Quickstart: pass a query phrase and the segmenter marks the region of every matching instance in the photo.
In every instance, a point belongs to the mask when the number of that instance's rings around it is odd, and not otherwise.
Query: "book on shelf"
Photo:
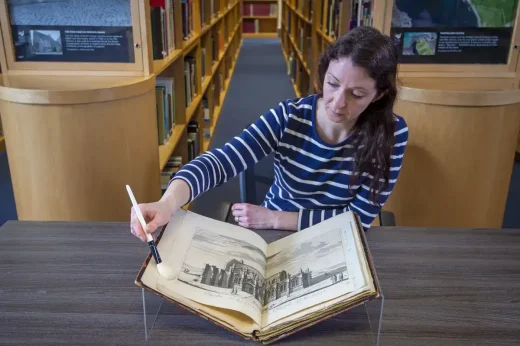
[[[299,5],[299,9],[301,14],[306,18],[310,20],[311,19],[312,7],[312,0],[300,0],[297,4],[296,8],[298,9],[298,5]]]
[[[372,26],[373,24],[373,1],[371,0],[362,0],[360,10],[359,9],[360,26]]]
[[[172,53],[175,48],[174,15],[174,0],[150,0],[150,9],[152,40],[153,59],[158,60],[162,59]]]
[[[170,130],[169,103],[169,98],[166,92],[166,88],[162,86],[155,86],[156,106],[157,125],[158,131],[158,144],[160,145],[165,144],[168,140],[170,136]]]
[[[206,124],[210,124],[211,122],[211,118],[210,109],[208,105],[208,99],[206,94],[205,93],[202,99],[203,118],[203,122]]]
[[[294,55],[294,54],[291,50],[291,52],[288,59],[287,64],[287,75],[291,75],[292,73],[293,67]]]
[[[193,32],[194,28],[193,15],[193,0],[181,0],[182,25],[183,38],[184,40],[188,40],[191,36]]]
[[[164,106],[167,111],[164,118],[165,122],[164,126],[168,129],[169,132],[173,132],[176,124],[175,89],[175,83],[173,77],[156,77],[156,89],[160,89],[164,91],[166,95],[167,99]]]
[[[192,56],[186,56],[184,62],[184,72],[186,92],[186,107],[190,106],[193,100],[197,95],[197,82],[195,78],[196,66],[196,58]]]
[[[209,218],[189,211],[179,210],[172,217],[167,225],[162,228],[157,237],[157,246],[163,262],[171,268],[175,275],[171,280],[161,276],[153,259],[148,255],[136,277],[136,284],[240,336],[267,344],[285,337],[381,296],[379,285],[362,227],[356,215],[351,212],[343,213],[299,232],[290,233],[283,238],[268,244],[258,233],[239,226]]]
[[[177,172],[182,166],[182,156],[171,156],[168,160],[165,166],[161,172],[161,188],[162,190],[166,190],[169,182],[173,174]]]
[[[244,1],[243,8],[243,16],[267,16],[276,17],[278,13],[277,8],[278,10],[277,3],[260,3],[256,2],[256,3],[252,2]]]
[[[208,4],[207,5],[208,1],[206,0],[200,0],[200,10],[199,8],[200,15],[200,19],[201,27],[202,27],[209,24],[211,19],[207,17],[206,9]]]
[[[207,128],[203,128],[203,139],[207,141],[211,139],[211,128],[205,127]]]
[[[206,48],[202,47],[204,48],[201,48],[201,83],[203,83],[206,77]]]
[[[194,159],[200,154],[199,125],[197,121],[192,120],[188,123],[187,128],[188,155],[188,162]]]

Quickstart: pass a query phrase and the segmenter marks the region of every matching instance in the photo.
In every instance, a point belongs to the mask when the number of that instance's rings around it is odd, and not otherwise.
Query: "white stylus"
[[[160,257],[154,240],[152,236],[146,230],[146,223],[138,205],[137,202],[129,185],[125,185],[134,209],[146,236],[147,241],[150,248],[153,256],[156,263],[157,264],[161,263],[162,261]]]
[[[146,232],[146,223],[131,189],[129,185],[125,185],[134,209],[136,213],[140,223],[146,236],[147,241],[150,248],[155,261],[157,265],[157,269],[160,275],[164,277],[169,280],[175,278],[175,273],[171,267],[162,262],[161,258],[158,252],[157,247],[153,238],[150,234]]]

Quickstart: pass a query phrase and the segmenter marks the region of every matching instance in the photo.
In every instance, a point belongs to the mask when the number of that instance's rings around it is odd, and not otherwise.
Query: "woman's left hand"
[[[240,226],[248,228],[263,229],[272,229],[276,228],[276,216],[275,211],[257,205],[246,203],[237,203],[232,206],[232,215],[234,216],[235,220]]]

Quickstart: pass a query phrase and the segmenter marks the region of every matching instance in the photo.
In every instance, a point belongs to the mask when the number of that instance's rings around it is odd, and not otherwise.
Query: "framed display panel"
[[[0,0],[0,19],[5,57],[1,61],[7,65],[3,69],[12,72],[29,72],[34,74],[52,71],[110,71],[115,74],[143,75],[143,42],[139,11],[139,0],[92,0],[86,1],[64,0]]]
[[[385,15],[382,30],[394,38],[399,48],[401,72],[447,72],[452,73],[469,72],[475,75],[514,75],[517,67],[520,38],[518,0],[421,0],[386,0],[384,11]],[[377,11],[382,11],[382,6],[381,1],[376,1]]]

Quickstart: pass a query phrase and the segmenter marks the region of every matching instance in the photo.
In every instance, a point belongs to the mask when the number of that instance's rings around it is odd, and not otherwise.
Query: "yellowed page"
[[[322,309],[328,305],[324,303],[358,290],[365,285],[365,279],[358,256],[358,243],[355,239],[354,217],[350,212],[341,214],[302,231],[269,244],[266,271],[266,298],[264,302],[262,318],[262,329],[280,320],[287,321],[289,316],[300,319],[303,315]]]
[[[176,294],[202,304],[238,311],[250,317],[256,324],[260,325],[261,319],[261,289],[264,279],[267,245],[263,239],[255,233],[241,227],[211,219],[188,211],[179,210],[174,216],[164,232],[163,236],[158,245],[158,250],[164,263],[170,266],[175,273],[174,280],[168,280],[158,275],[152,288],[166,295]]]
[[[152,261],[148,266],[143,274],[141,281],[146,285],[158,291],[167,297],[194,310],[202,315],[240,333],[246,336],[251,336],[254,330],[259,330],[260,326],[247,316],[243,315],[242,313],[231,310],[219,308],[207,305],[201,304],[195,301],[189,299],[157,283],[159,275],[155,263]]]
[[[343,242],[345,247],[347,247],[350,260],[348,271],[353,274],[351,275],[354,286],[354,290],[346,294],[330,300],[322,302],[308,308],[298,311],[293,314],[280,319],[263,328],[261,333],[269,333],[268,331],[296,320],[304,320],[306,316],[329,309],[335,305],[339,304],[343,301],[350,300],[367,291],[374,291],[375,287],[371,278],[369,265],[358,230],[357,231],[356,223],[352,215],[349,217],[342,215],[335,217],[342,220],[329,220],[335,223],[340,222],[345,224]]]

